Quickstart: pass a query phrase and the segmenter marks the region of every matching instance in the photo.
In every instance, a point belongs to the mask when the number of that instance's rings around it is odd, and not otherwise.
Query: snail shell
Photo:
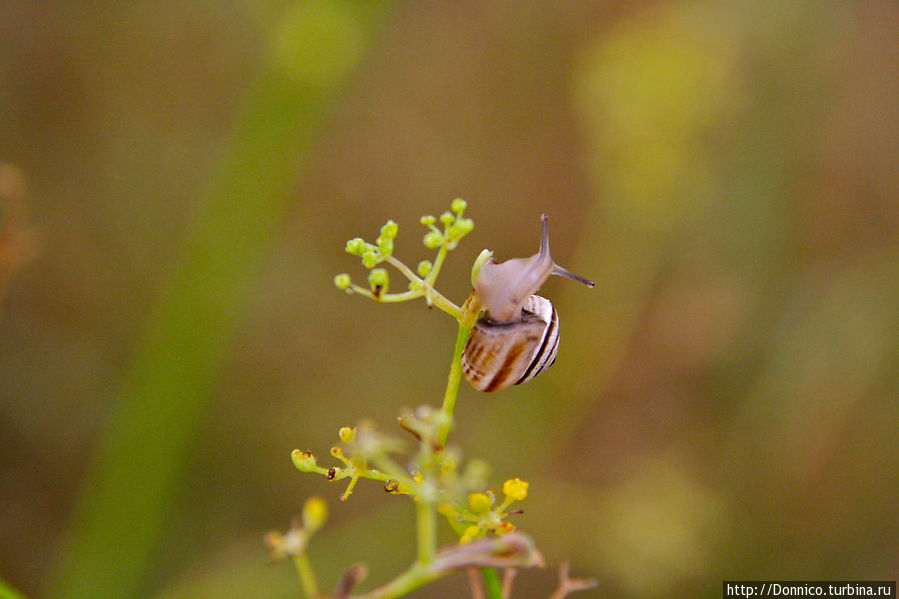
[[[550,300],[533,294],[551,274],[562,275],[592,287],[594,283],[557,266],[552,259],[549,250],[547,216],[543,214],[540,252],[528,258],[518,258],[499,263],[489,261],[482,265],[474,281],[475,293],[486,310],[486,315],[476,323],[462,355],[462,365],[464,376],[474,388],[483,391],[497,391],[529,380],[550,366],[556,358],[559,340],[558,315]]]
[[[559,340],[558,315],[551,302],[542,296],[532,295],[524,301],[519,319],[509,322],[498,322],[488,318],[477,321],[462,356],[462,367],[465,378],[475,389],[488,392],[503,389],[529,380],[550,366],[556,358]]]

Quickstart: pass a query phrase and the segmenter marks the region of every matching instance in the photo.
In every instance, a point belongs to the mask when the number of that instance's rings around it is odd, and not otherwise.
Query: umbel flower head
[[[368,287],[357,285],[347,273],[338,274],[334,279],[335,286],[344,291],[365,296],[380,302],[399,302],[424,297],[428,305],[434,305],[457,318],[461,315],[461,309],[436,291],[433,287],[447,253],[455,248],[461,239],[474,229],[474,220],[463,216],[467,203],[459,197],[451,202],[451,210],[440,215],[439,219],[431,215],[421,216],[420,223],[428,228],[422,240],[425,247],[438,252],[433,261],[421,260],[414,271],[394,256],[394,242],[399,230],[397,223],[389,219],[381,228],[379,235],[373,244],[359,237],[348,240],[344,251],[360,258],[363,267],[370,271],[367,277]],[[387,270],[378,266],[383,263],[391,265],[409,281],[407,291],[390,293],[390,278]],[[442,229],[437,226],[438,221],[443,225]]]
[[[467,497],[467,505],[459,505],[448,503],[441,504],[437,509],[455,525],[456,529],[461,531],[460,542],[467,543],[479,538],[483,538],[491,534],[504,535],[518,529],[507,519],[510,515],[523,514],[522,510],[508,510],[509,506],[516,501],[523,501],[527,496],[528,483],[517,478],[504,481],[503,488],[504,500],[497,506],[494,492],[490,489],[483,492],[470,492]]]

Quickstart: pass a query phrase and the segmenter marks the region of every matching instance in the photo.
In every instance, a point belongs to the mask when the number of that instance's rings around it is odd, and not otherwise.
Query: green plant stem
[[[420,295],[425,295],[429,304],[433,304],[442,310],[450,314],[455,318],[460,318],[461,313],[461,309],[434,288],[435,281],[447,252],[445,245],[439,251],[434,264],[430,273],[423,279],[419,277],[405,264],[391,255],[386,257],[385,260],[396,268],[408,279],[412,282],[421,285],[421,289],[416,292]]]
[[[184,469],[198,443],[198,430],[210,403],[235,332],[239,330],[272,243],[282,231],[287,213],[296,202],[293,186],[299,175],[314,161],[316,142],[350,72],[324,85],[298,84],[275,58],[263,64],[235,124],[228,147],[197,208],[197,215],[157,294],[148,311],[144,334],[136,343],[134,359],[119,383],[117,397],[103,398],[110,405],[83,480],[56,562],[48,576],[44,596],[66,599],[146,596],[158,582],[151,579],[165,550],[165,539],[173,533],[172,503]],[[358,10],[360,40],[374,40],[373,30],[393,3],[347,3],[348,10]],[[344,45],[357,40],[328,40],[330,44]]]
[[[417,563],[424,566],[430,565],[433,561],[436,550],[436,512],[434,503],[419,497],[415,504],[416,508],[417,540],[418,544],[417,551]]]
[[[392,265],[404,275],[409,281],[416,282],[422,282],[422,279],[415,274],[406,264],[396,258],[392,255],[389,255],[384,258],[386,262]]]
[[[451,301],[437,291],[426,282],[420,279],[412,279],[414,283],[417,282],[422,286],[421,288],[398,293],[383,293],[376,295],[370,290],[357,284],[351,283],[348,288],[353,293],[360,295],[381,303],[396,303],[408,301],[424,296],[428,299],[428,303],[437,307],[457,319],[461,317],[462,310]]]
[[[441,420],[437,435],[436,442],[438,447],[444,447],[449,433],[452,427],[454,408],[461,380],[461,356],[471,332],[471,327],[465,327],[460,323],[444,397],[441,409],[443,418]]]
[[[429,287],[433,288],[433,286],[439,273],[448,251],[447,245],[444,243],[440,248],[436,257],[435,258],[432,268],[425,279]]]
[[[449,573],[449,570],[439,570],[431,566],[423,566],[419,564],[415,564],[405,572],[388,583],[380,587],[362,595],[355,596],[355,599],[391,599],[402,596]]]
[[[459,327],[448,379],[441,410],[443,416],[437,432],[436,443],[437,447],[444,447],[453,425],[453,418],[454,408],[457,397],[462,375],[461,362],[461,357],[473,327],[480,312],[480,304],[473,293],[463,305],[459,319]]]
[[[441,411],[441,418],[432,441],[423,438],[418,461],[424,477],[420,485],[432,485],[431,477],[435,464],[434,450],[439,451],[445,444],[452,427],[454,409],[462,377],[461,356],[482,307],[473,293],[460,309],[432,288],[433,280],[432,276],[422,280],[424,290],[395,295],[400,296],[423,295],[427,293],[438,307],[455,316],[459,322],[459,326]],[[432,489],[426,488],[418,496],[416,502],[417,548],[417,558],[410,568],[387,584],[358,597],[362,599],[387,599],[401,596],[446,574],[447,570],[435,568],[437,511]],[[447,252],[445,245],[438,256],[431,274],[435,275]],[[487,581],[491,599],[501,599],[501,589],[497,595]],[[415,275],[407,268],[397,268],[412,281]],[[354,292],[373,297],[367,290],[353,286]],[[308,595],[308,591],[300,564],[297,560],[297,566]],[[498,584],[498,578],[494,569],[485,569],[493,572],[494,581]],[[394,260],[387,260],[395,266]],[[485,582],[489,575],[485,573]]]
[[[432,269],[425,279],[425,285],[426,299],[429,306],[434,303],[436,291],[434,288],[434,284],[438,275],[448,250],[445,242],[440,248],[433,264]],[[455,317],[459,318],[459,312]]]
[[[383,482],[388,482],[393,480],[408,488],[414,487],[414,482],[405,469],[400,466],[386,454],[382,454],[372,458],[372,461],[376,463],[381,471],[370,468],[360,474],[360,478],[366,478]]]
[[[293,560],[298,573],[305,597],[308,599],[315,599],[319,596],[318,587],[310,561],[305,553],[300,553],[293,556]]]
[[[15,589],[7,582],[0,577],[0,599],[26,599],[26,596],[22,594]]]
[[[430,566],[433,562],[436,551],[436,499],[433,479],[435,466],[433,442],[430,436],[423,436],[419,448],[418,465],[421,470],[421,479],[419,483],[419,489],[416,497],[417,551],[417,566]]]
[[[461,313],[461,309],[432,287],[428,286],[427,289],[427,294],[430,299],[432,304],[456,318],[459,318]]]
[[[452,428],[454,408],[461,380],[461,356],[481,307],[473,293],[462,307],[459,318],[459,327],[441,412],[442,417],[439,422],[434,445],[438,448],[444,447],[449,433]],[[436,506],[429,490],[418,496],[416,505],[418,546],[417,551],[417,564],[426,565],[432,563],[436,547]],[[424,471],[433,468],[433,448],[431,442],[423,441],[421,445],[420,463]],[[429,482],[426,477],[424,483]]]
[[[503,599],[502,589],[502,585],[496,569],[491,567],[481,568],[481,574],[484,582],[487,595],[490,599]]]

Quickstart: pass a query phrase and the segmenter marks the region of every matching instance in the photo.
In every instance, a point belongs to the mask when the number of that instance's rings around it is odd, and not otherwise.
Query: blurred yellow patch
[[[733,73],[735,46],[723,13],[712,7],[672,6],[640,12],[600,35],[582,52],[574,93],[576,108],[582,117],[591,146],[588,165],[603,191],[603,199],[616,215],[642,228],[664,230],[695,210],[709,179],[708,164],[702,150],[705,136],[721,125],[722,117],[731,111],[738,96]]]
[[[325,87],[339,83],[355,65],[361,53],[364,39],[359,17],[351,4],[321,0],[295,4],[281,16],[272,39],[273,58],[277,67],[293,82],[318,87]]]
[[[708,576],[712,562],[716,535],[726,514],[725,502],[709,489],[692,480],[682,469],[680,456],[674,455],[651,458],[628,479],[614,489],[597,508],[598,526],[595,548],[608,572],[635,596],[647,597],[662,596],[685,581]]]
[[[328,511],[328,507],[326,502],[320,497],[314,496],[307,499],[303,505],[302,518],[303,526],[306,531],[311,534],[321,528],[327,519]]]

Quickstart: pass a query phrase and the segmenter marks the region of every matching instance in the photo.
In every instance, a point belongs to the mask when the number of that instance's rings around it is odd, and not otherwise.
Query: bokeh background
[[[486,246],[503,259],[536,251],[540,213],[547,211],[556,262],[597,281],[594,291],[557,279],[544,285],[562,315],[562,346],[556,366],[530,384],[490,396],[463,388],[454,439],[467,456],[490,460],[494,486],[514,475],[532,482],[519,525],[534,537],[550,565],[570,561],[575,575],[598,577],[601,586],[581,597],[719,597],[723,579],[896,579],[899,558],[899,3],[881,1],[635,2],[29,2],[0,2],[0,172],[0,290],[0,577],[30,597],[297,597],[301,589],[289,564],[268,565],[263,532],[286,527],[309,494],[325,496],[332,516],[310,549],[323,586],[331,587],[343,569],[362,560],[373,570],[363,589],[385,581],[414,558],[411,504],[364,483],[346,504],[336,500],[343,488],[292,468],[289,450],[309,447],[325,458],[339,427],[368,417],[391,430],[400,407],[439,402],[454,337],[452,320],[419,304],[381,305],[334,290],[332,276],[345,271],[364,281],[364,270],[342,248],[349,237],[373,238],[388,217],[400,223],[396,254],[412,264],[425,257],[418,216],[444,211],[453,197],[467,198],[476,229],[450,257],[439,288],[458,303],[468,294],[470,262]],[[547,597],[555,586],[554,571],[522,572],[514,597]],[[414,593],[414,597],[467,596],[464,575]]]

